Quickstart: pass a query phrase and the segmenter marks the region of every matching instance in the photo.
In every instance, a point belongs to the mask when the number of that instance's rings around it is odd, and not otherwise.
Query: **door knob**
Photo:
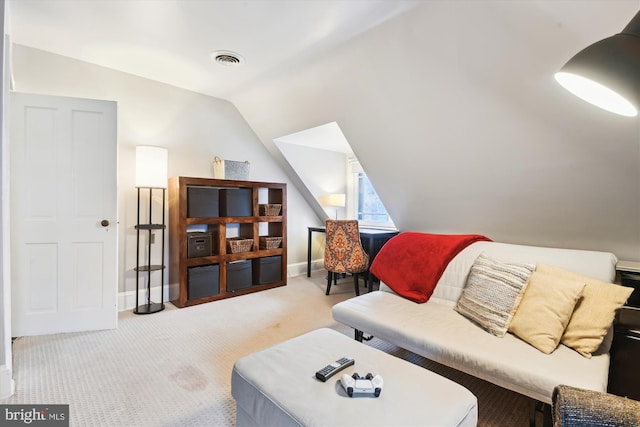
[[[101,226],[105,227],[109,226],[110,222],[106,219],[103,219],[100,224],[101,224]]]

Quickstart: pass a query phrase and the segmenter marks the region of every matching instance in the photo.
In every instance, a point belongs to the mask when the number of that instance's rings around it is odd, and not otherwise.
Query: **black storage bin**
[[[628,272],[621,272],[621,284],[624,286],[635,288],[625,305],[635,307],[640,307],[640,273]]]
[[[195,218],[196,217],[219,217],[219,189],[211,187],[187,187],[187,217]]]
[[[194,267],[189,267],[187,271],[187,299],[195,299],[212,296],[219,294],[219,265],[215,264],[216,265],[210,265]]]
[[[281,256],[271,256],[269,257],[255,258],[253,268],[253,281],[254,285],[261,285],[280,281],[282,278],[282,271],[281,266],[282,260]]]
[[[234,291],[251,287],[252,285],[252,265],[251,260],[244,260],[227,263],[227,282],[226,291]]]
[[[233,189],[221,189],[219,193],[220,215],[233,217],[236,216],[252,216],[252,189],[248,188],[235,188]]]
[[[192,232],[187,234],[187,257],[190,258],[210,256],[212,255],[212,238],[211,233],[206,232]]]

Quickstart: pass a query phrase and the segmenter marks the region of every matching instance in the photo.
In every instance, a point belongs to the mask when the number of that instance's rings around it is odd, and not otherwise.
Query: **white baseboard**
[[[135,306],[135,291],[130,291],[126,292],[122,292],[118,294],[118,311],[125,311],[133,309]]]
[[[118,311],[124,311],[133,310],[136,306],[136,291],[119,292],[118,296]],[[146,289],[144,290],[141,289],[139,296],[138,305],[146,303]],[[154,298],[154,296],[159,296],[160,294],[159,285],[151,288],[152,301],[157,302]],[[167,302],[168,300],[168,289],[165,285],[164,292],[164,301]]]
[[[15,390],[15,382],[13,378],[11,368],[6,365],[2,365],[0,368],[0,400],[7,398],[14,394]]]
[[[300,263],[292,264],[288,264],[287,269],[287,273],[288,277],[293,277],[304,274],[306,275],[307,271],[307,262],[302,262]],[[311,272],[324,269],[324,259],[318,259],[316,260],[312,260],[311,265]]]

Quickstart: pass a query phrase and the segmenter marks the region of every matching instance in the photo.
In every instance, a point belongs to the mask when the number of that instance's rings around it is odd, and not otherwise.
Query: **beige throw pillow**
[[[536,270],[532,274],[521,302],[512,320],[508,330],[547,355],[552,353],[557,347],[574,309],[585,287],[585,283],[571,280],[540,272]]]
[[[538,264],[536,271],[542,272],[567,279],[580,281],[586,284],[582,297],[578,303],[561,340],[563,344],[574,349],[582,355],[588,358],[599,348],[614,319],[616,309],[623,305],[633,292],[633,288],[621,286],[585,276],[554,266],[543,264]]]

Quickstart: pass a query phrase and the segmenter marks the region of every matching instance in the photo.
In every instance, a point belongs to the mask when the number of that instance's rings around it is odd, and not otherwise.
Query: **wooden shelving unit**
[[[169,298],[179,308],[260,291],[286,285],[287,245],[286,220],[286,184],[261,182],[182,177],[171,177],[169,181],[169,220],[170,264]],[[230,253],[227,242],[237,238],[253,240],[252,250],[238,253]],[[282,238],[280,246],[273,249],[261,248],[261,237]],[[261,205],[282,205],[278,215],[261,215]],[[198,252],[189,254],[188,240],[193,241],[194,234],[207,243],[198,246]],[[202,253],[201,248],[210,249],[208,253]]]

